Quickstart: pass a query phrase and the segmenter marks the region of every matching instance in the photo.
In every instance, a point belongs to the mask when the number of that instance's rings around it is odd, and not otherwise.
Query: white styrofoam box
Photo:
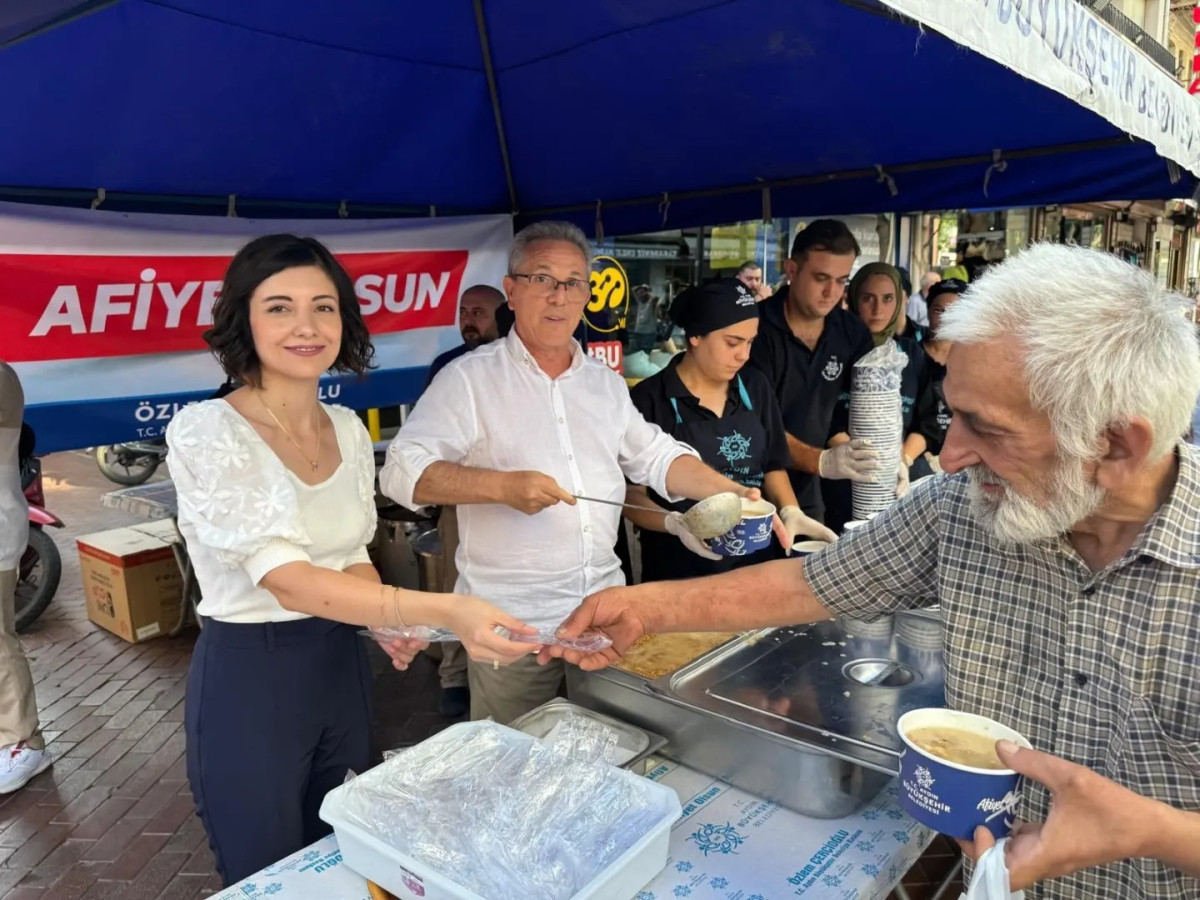
[[[487,900],[420,861],[378,839],[348,817],[344,808],[345,796],[350,785],[343,785],[327,793],[319,812],[320,818],[332,826],[346,866],[403,900]],[[569,900],[626,900],[633,897],[665,867],[668,858],[671,826],[682,812],[678,797],[672,789],[612,766],[612,778],[636,782],[662,811],[654,826]],[[489,721],[454,724],[436,736],[466,735],[481,727],[503,727]],[[515,741],[537,742],[535,737],[507,728]],[[358,777],[366,777],[385,766],[386,762]]]

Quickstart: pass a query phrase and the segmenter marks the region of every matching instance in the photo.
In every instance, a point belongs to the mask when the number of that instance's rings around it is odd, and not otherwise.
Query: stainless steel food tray
[[[591,673],[568,670],[568,695],[577,703],[659,731],[669,741],[662,754],[804,814],[826,818],[847,815],[873,797],[897,771],[901,748],[894,722],[908,709],[944,705],[941,659],[941,623],[936,618],[901,615],[886,629],[875,623],[830,622],[761,631],[733,639],[673,673],[651,681],[614,668]]]
[[[610,727],[617,735],[619,748],[629,757],[618,766],[643,775],[644,761],[666,744],[666,738],[658,734],[560,698],[556,698],[527,713],[510,723],[510,727],[540,739],[549,735],[553,728],[569,714],[577,714],[597,720]]]

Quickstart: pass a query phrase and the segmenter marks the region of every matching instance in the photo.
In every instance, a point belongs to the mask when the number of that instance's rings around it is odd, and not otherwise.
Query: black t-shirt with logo
[[[928,452],[934,455],[940,455],[952,416],[950,409],[946,403],[943,388],[947,368],[927,354],[925,371],[917,401],[914,428],[926,438]]]
[[[850,390],[852,365],[874,347],[868,327],[857,317],[837,306],[826,318],[822,334],[814,350],[793,335],[784,315],[787,288],[760,304],[760,331],[751,348],[751,362],[767,376],[778,400],[786,430],[798,440],[818,448],[824,448],[830,437],[846,428],[845,414],[839,414],[839,397]],[[824,510],[817,476],[789,469],[793,487],[802,508],[808,515],[820,518]]]

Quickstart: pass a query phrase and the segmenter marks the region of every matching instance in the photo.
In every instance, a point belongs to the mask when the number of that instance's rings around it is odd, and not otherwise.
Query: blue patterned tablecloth
[[[638,894],[635,900],[779,900],[796,896],[825,900],[875,900],[886,896],[933,840],[933,834],[902,811],[896,781],[862,809],[844,819],[824,820],[805,817],[675,763],[663,763],[647,776],[675,789],[683,806],[683,814],[673,827],[668,865],[658,877]]]
[[[843,820],[820,820],[802,816],[675,763],[663,762],[647,776],[676,790],[684,812],[672,828],[669,862],[659,876],[636,895],[635,900],[780,900],[797,896],[825,900],[882,900],[932,841],[934,835],[902,812],[895,782],[864,808]],[[369,900],[364,880],[345,865],[332,835],[214,896],[218,900]]]

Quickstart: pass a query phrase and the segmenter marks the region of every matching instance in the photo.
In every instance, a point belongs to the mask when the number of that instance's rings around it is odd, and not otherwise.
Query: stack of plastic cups
[[[875,483],[852,483],[852,511],[855,520],[861,520],[890,506],[895,501],[896,475],[901,461],[903,444],[900,388],[902,372],[908,360],[895,342],[890,340],[863,357],[853,368],[849,410],[849,433],[852,439],[867,439],[879,456],[879,466]]]

